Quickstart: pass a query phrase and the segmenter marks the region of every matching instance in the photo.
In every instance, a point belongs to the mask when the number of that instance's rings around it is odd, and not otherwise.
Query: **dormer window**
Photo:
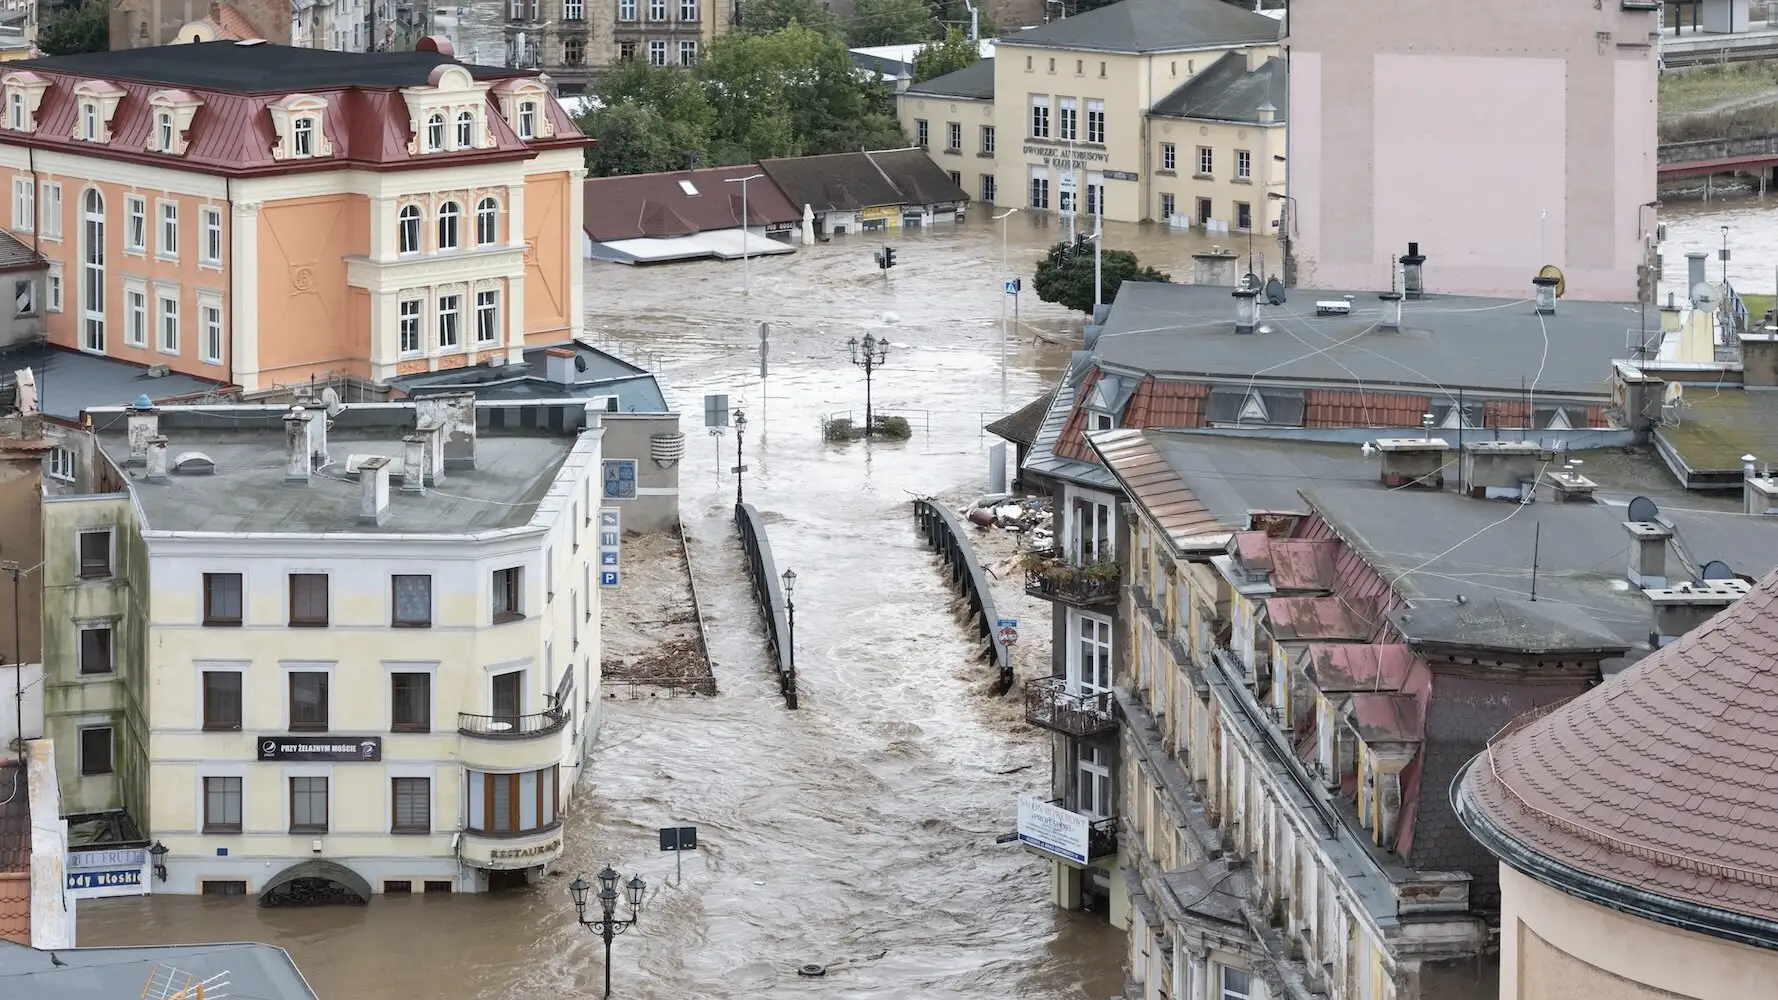
[[[100,141],[100,122],[97,104],[91,101],[80,104],[80,138],[87,141]]]
[[[556,132],[554,121],[546,110],[551,97],[546,79],[538,77],[522,77],[504,80],[494,86],[492,92],[499,102],[500,111],[508,126],[524,141],[555,138]]]
[[[536,139],[537,104],[533,101],[522,101],[519,106],[517,130],[520,138],[527,140]]]
[[[156,135],[157,147],[160,151],[167,152],[172,150],[174,145],[174,126],[172,114],[167,111],[162,111],[156,114]]]
[[[292,156],[299,158],[308,158],[314,156],[315,118],[305,116],[294,120],[292,124]]]
[[[24,132],[34,131],[37,125],[35,116],[49,85],[47,79],[33,72],[23,71],[5,74],[3,78],[7,104],[6,125],[10,130]]]
[[[72,138],[77,140],[98,143],[109,143],[112,138],[109,126],[112,117],[125,93],[121,87],[106,81],[98,80],[84,80],[74,85],[73,93],[77,108]]]
[[[269,107],[280,142],[273,150],[274,159],[282,160],[331,157],[333,150],[327,133],[326,118],[327,101],[314,95],[292,94],[272,103]]]
[[[197,109],[202,106],[202,101],[190,92],[182,90],[162,90],[150,94],[148,101],[152,115],[153,125],[145,145],[150,151],[170,155],[182,155],[186,149],[185,134],[190,127]]]
[[[9,93],[8,98],[8,128],[15,131],[24,131],[27,127],[28,118],[25,94],[16,90]]]
[[[456,117],[456,148],[460,150],[474,149],[476,145],[476,135],[474,115],[468,111],[462,111]]]
[[[1089,411],[1087,420],[1088,430],[1092,432],[1112,430],[1116,428],[1116,420],[1114,416],[1108,413],[1093,411]]]
[[[427,120],[426,131],[426,151],[431,152],[436,152],[444,149],[445,129],[445,121],[442,114],[434,114]]]

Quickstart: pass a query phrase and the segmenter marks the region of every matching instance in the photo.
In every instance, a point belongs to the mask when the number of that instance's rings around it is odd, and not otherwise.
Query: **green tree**
[[[944,38],[922,47],[915,55],[913,66],[913,80],[917,83],[966,68],[980,60],[979,44],[969,38],[966,32],[952,27],[946,33]]]
[[[837,34],[839,29],[831,12],[818,0],[740,0],[740,30],[750,34],[768,34],[796,24],[827,34]]]
[[[848,43],[854,47],[907,44],[929,40],[938,36],[939,26],[933,8],[924,0],[856,0],[853,13],[846,21],[845,32]]]
[[[639,60],[622,63],[597,80],[592,91],[593,100],[579,122],[584,132],[598,141],[586,154],[587,168],[593,176],[604,176],[683,169],[695,163],[710,165],[711,134],[716,116],[702,84],[692,75],[676,68],[651,66]]]
[[[108,51],[109,47],[109,18],[111,10],[109,0],[82,0],[45,21],[39,31],[37,43],[39,49],[45,57]]]
[[[697,69],[717,114],[711,150],[720,157],[739,156],[738,150],[748,151],[740,160],[855,150],[861,146],[881,148],[904,145],[905,139],[895,118],[892,95],[886,85],[858,72],[844,41],[798,25],[765,35],[729,35],[713,43]]]
[[[1089,241],[1064,242],[1055,245],[1038,264],[1032,284],[1041,301],[1061,304],[1067,308],[1089,314],[1093,311],[1095,283],[1094,247]],[[1108,303],[1115,299],[1118,288],[1126,280],[1168,282],[1171,276],[1140,264],[1133,252],[1118,250],[1104,250],[1102,256],[1101,266],[1104,301]]]

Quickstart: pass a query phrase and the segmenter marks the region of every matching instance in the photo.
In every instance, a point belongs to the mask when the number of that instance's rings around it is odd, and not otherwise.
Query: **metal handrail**
[[[760,516],[752,504],[737,504],[735,519],[753,592],[763,618],[774,665],[779,673],[781,690],[788,709],[796,709],[798,705],[794,652],[790,645],[787,601],[783,594],[769,539]]]
[[[512,715],[485,715],[459,712],[458,717],[458,729],[461,734],[485,739],[528,739],[549,735],[559,731],[565,726],[568,716],[567,712],[551,709],[540,712]]]
[[[996,632],[997,613],[988,580],[961,525],[951,511],[932,500],[920,498],[913,502],[916,523],[932,548],[943,556],[953,581],[962,591],[976,620],[977,630],[986,642],[987,650],[985,654],[999,669],[995,694],[1004,695],[1014,684],[1014,670],[1009,648],[998,640]]]
[[[1112,712],[1112,695],[1108,690],[1095,695],[1074,694],[1067,691],[1065,678],[1053,677],[1028,682],[1025,689],[1025,707],[1027,720],[1077,736],[1088,736],[1115,728],[1116,720]]]

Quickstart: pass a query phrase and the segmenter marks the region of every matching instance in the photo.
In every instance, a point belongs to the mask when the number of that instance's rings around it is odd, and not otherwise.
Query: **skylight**
[[[698,197],[700,193],[690,180],[682,179],[677,182],[684,194],[689,197]]]

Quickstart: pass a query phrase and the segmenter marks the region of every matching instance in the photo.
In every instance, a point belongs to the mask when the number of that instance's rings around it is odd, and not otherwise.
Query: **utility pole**
[[[1007,369],[1006,346],[1008,332],[1006,299],[1008,295],[1015,295],[1018,287],[1017,279],[1008,274],[1008,260],[1007,221],[1019,209],[1011,208],[993,219],[1002,223],[1002,244],[1001,267],[1003,286],[1003,293],[1001,298],[999,351],[1001,374],[1001,385],[1002,403],[1005,403],[1007,391]]]
[[[1093,238],[1095,243],[1095,307],[1104,303],[1103,290],[1102,259],[1103,229],[1103,204],[1104,192],[1102,186],[1095,198],[1095,206],[1098,210],[1095,215],[1095,230]]]
[[[743,261],[744,295],[750,295],[750,259],[747,227],[749,220],[747,182],[766,176],[762,173],[755,173],[744,177],[726,179],[724,183],[740,183],[742,195],[741,227],[743,239]]]
[[[16,737],[18,742],[18,758],[21,769],[26,766],[26,752],[23,728],[23,679],[22,640],[20,628],[20,591],[22,571],[20,564],[12,559],[0,563],[0,570],[9,575],[12,582],[12,601],[14,636],[15,708]]]
[[[867,332],[861,343],[856,337],[847,341],[852,362],[864,369],[866,384],[866,420],[864,433],[867,438],[874,435],[874,414],[872,406],[872,373],[885,363],[888,347],[887,338],[880,339]]]

